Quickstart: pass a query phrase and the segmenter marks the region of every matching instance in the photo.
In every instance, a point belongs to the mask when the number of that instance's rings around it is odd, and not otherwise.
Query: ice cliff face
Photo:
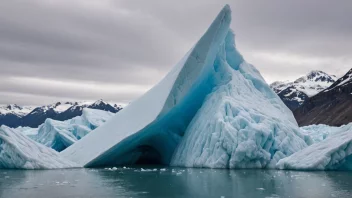
[[[84,138],[62,152],[62,156],[72,160],[85,167],[125,164],[144,163],[154,163],[169,164],[177,166],[202,167],[235,168],[248,168],[255,167],[262,168],[272,166],[280,159],[306,147],[310,140],[307,136],[301,134],[292,114],[265,82],[257,70],[252,66],[246,63],[236,49],[234,43],[234,36],[229,27],[231,20],[231,11],[229,6],[225,6],[210,27],[196,44],[162,81],[137,100],[132,103],[104,125],[93,131]]]
[[[251,65],[243,61],[240,63],[236,60],[241,60],[241,55],[236,51],[233,39],[233,35],[230,30],[222,46],[221,45],[213,66],[213,75],[217,82],[212,90],[186,130],[185,135],[178,147],[173,157],[171,165],[177,166],[196,167],[225,168],[273,168],[278,160],[306,147],[310,140],[301,133],[292,115],[276,95],[265,82],[257,70]]]
[[[41,169],[64,168],[68,168],[77,167],[78,165],[63,158],[59,156],[59,153],[52,149],[38,143],[32,140],[26,136],[20,133],[16,130],[5,126],[0,126],[0,168],[6,168],[29,169]]]

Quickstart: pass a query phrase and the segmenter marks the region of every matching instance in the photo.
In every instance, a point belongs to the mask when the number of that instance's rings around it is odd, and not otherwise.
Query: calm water
[[[202,169],[187,169],[169,168],[163,169],[159,168],[155,169],[151,168],[146,169],[136,168],[127,169],[119,168],[117,170],[97,169],[78,169],[58,170],[36,171],[14,170],[0,170],[0,198],[36,198],[40,197],[47,198],[100,197],[104,198],[119,197],[216,197],[238,197],[236,198],[247,197],[253,198],[262,197],[292,197],[313,198],[336,197],[341,198],[346,197],[352,197],[352,172],[309,172],[287,171],[265,170],[224,170]]]

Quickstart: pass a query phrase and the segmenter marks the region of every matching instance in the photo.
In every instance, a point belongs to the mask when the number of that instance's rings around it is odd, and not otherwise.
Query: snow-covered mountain
[[[346,74],[334,82],[331,86],[315,95],[304,102],[305,103],[293,112],[299,125],[304,126],[312,124],[325,124],[329,125],[338,126],[352,122],[352,68]]]
[[[292,111],[296,109],[301,105],[309,98],[315,95],[332,85],[336,80],[336,76],[328,74],[322,71],[315,71],[310,72],[306,75],[299,78],[292,82],[287,81],[283,82],[276,81],[269,86],[279,95],[279,96],[283,101]]]
[[[24,117],[22,116],[26,115],[34,109],[34,107],[30,106],[19,106],[15,104],[12,104],[8,105],[0,105],[0,115],[12,114],[17,116],[20,117]]]
[[[34,107],[28,106],[19,106],[15,104],[10,104],[12,105],[0,105],[0,125],[4,124],[10,126],[16,126],[20,119],[29,113],[34,109]]]
[[[111,104],[100,99],[100,100],[93,102],[58,102],[53,104],[42,106],[37,107],[33,107],[13,105],[6,105],[0,106],[0,125],[5,125],[11,127],[27,126],[32,127],[37,127],[41,124],[48,118],[57,120],[62,121],[70,119],[74,117],[82,115],[83,108],[87,108],[103,110],[115,113],[122,109],[122,107],[116,104]]]
[[[350,86],[352,82],[352,69],[350,69],[346,74],[337,80],[329,87],[327,87],[329,88],[323,91],[326,92],[327,92],[334,89],[338,88],[347,87],[345,86]]]

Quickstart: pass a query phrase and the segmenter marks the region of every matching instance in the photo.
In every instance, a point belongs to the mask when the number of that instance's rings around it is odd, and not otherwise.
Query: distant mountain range
[[[20,126],[37,127],[41,124],[48,118],[61,121],[67,120],[72,118],[78,116],[82,115],[83,108],[99,109],[115,113],[121,110],[123,108],[115,104],[111,104],[106,102],[102,100],[99,100],[95,102],[57,102],[57,103],[45,106],[37,107],[20,106],[15,104],[11,105],[0,105],[0,125],[4,125],[15,128]]]
[[[271,84],[270,86],[278,95],[286,105],[292,112],[298,108],[311,97],[312,97],[330,86],[336,81],[337,77],[333,75],[329,75],[322,71],[311,71],[306,75],[297,79],[292,82],[286,81],[288,82],[280,82],[278,81]]]
[[[315,95],[309,98],[298,108],[294,110],[294,114],[299,125],[302,126],[313,124],[325,124],[329,125],[338,126],[352,122],[352,68],[342,77],[336,80],[332,85]]]

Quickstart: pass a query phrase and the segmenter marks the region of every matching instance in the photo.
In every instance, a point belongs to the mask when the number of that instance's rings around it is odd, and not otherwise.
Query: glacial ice
[[[297,152],[286,158],[280,160],[277,164],[277,168],[282,169],[309,170],[352,170],[352,123],[349,124],[339,127],[333,127],[321,125],[309,127],[304,128],[307,129],[319,129],[324,135],[326,131],[332,132],[324,139],[320,141],[321,138],[317,138],[318,142],[302,150]]]
[[[109,119],[116,114],[109,112],[100,110],[85,108],[81,115],[65,121],[59,121],[51,119],[46,119],[44,123],[37,128],[21,127],[15,128],[25,134],[32,139],[46,146],[54,149],[59,152],[65,149],[104,123]]]
[[[114,115],[113,113],[105,111],[93,109],[85,108],[81,115],[65,121],[58,121],[50,119],[46,119],[45,123],[41,125],[38,129],[38,133],[35,139],[36,141],[54,149],[59,152],[65,149],[70,146],[77,141],[82,138],[90,132],[98,127],[104,123]]]
[[[302,134],[290,112],[286,108],[278,97],[269,87],[256,69],[251,65],[243,61],[239,63],[237,60],[241,60],[242,56],[236,50],[231,30],[227,36],[223,45],[221,46],[214,63],[213,76],[217,82],[212,91],[207,97],[205,101],[186,130],[185,135],[181,141],[174,154],[171,165],[176,166],[222,168],[274,168],[277,161],[282,158],[290,155],[306,147],[311,141],[309,137]]]
[[[322,141],[327,138],[330,134],[333,134],[337,132],[341,131],[342,128],[340,127],[324,125],[325,124],[320,124],[318,125],[313,125],[305,126],[301,127],[301,129],[302,133],[311,137],[314,143],[317,143]]]
[[[44,169],[63,168],[67,168],[78,167],[78,165],[63,158],[59,154],[59,153],[52,149],[38,143],[32,140],[28,137],[16,130],[5,126],[0,126],[0,168],[32,169]]]
[[[141,163],[151,163],[170,164],[176,166],[224,168],[257,168],[274,167],[277,161],[294,153],[306,147],[312,142],[309,137],[301,134],[293,115],[266,83],[256,69],[245,61],[235,48],[233,32],[229,29],[231,18],[231,11],[229,6],[225,6],[205,33],[192,49],[185,56],[167,75],[164,79],[145,94],[117,114],[104,125],[98,128],[76,143],[62,152],[61,155],[83,166],[87,167]]]

